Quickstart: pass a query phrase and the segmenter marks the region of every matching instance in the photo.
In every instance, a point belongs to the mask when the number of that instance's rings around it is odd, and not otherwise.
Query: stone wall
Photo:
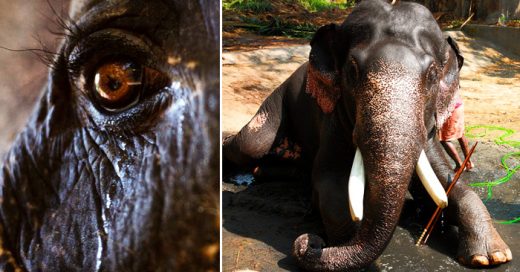
[[[488,23],[493,23],[497,22],[502,13],[505,15],[507,19],[520,19],[520,0],[416,0],[413,2],[418,2],[424,5],[434,12],[453,12],[456,16],[465,17],[469,16],[468,12],[469,10],[470,4],[473,5],[473,13],[476,9],[476,13],[474,19],[482,20]]]

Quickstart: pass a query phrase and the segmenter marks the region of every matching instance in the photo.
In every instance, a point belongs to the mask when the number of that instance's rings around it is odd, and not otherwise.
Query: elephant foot
[[[499,235],[494,227],[493,227],[491,222],[485,222],[489,225],[486,227],[479,226],[473,233],[465,233],[465,239],[463,236],[459,251],[458,261],[464,265],[472,267],[480,267],[484,266],[497,265],[508,262],[512,260],[512,252]]]

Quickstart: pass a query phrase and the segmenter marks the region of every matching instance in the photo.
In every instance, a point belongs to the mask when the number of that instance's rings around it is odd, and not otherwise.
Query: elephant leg
[[[319,185],[314,187],[316,199],[312,199],[319,202],[317,204],[325,230],[327,236],[328,246],[335,246],[346,242],[352,238],[355,233],[356,225],[352,220],[348,205],[347,177],[337,175],[337,173],[327,172],[321,172],[316,175],[320,180]]]
[[[283,129],[284,110],[283,106],[283,102],[286,90],[285,85],[282,85],[271,94],[263,103],[255,115],[237,134],[227,137],[223,142],[223,156],[228,160],[238,165],[247,165],[269,153],[273,145],[282,133]]]
[[[466,265],[475,266],[480,266],[504,263],[512,259],[512,253],[495,229],[490,215],[483,203],[475,192],[468,187],[461,179],[453,188],[448,199],[447,215],[449,221],[455,223],[459,228],[459,242],[458,257],[460,262]],[[431,163],[433,168],[442,184],[446,187],[447,181],[447,176],[452,170],[439,142],[435,139],[431,139],[426,153]]]
[[[331,137],[324,137],[320,144],[320,147],[314,161],[312,178],[313,180],[313,201],[317,201],[317,203],[313,203],[319,210],[327,236],[328,246],[338,245],[346,242],[352,238],[357,227],[350,214],[348,198],[348,179],[356,148],[342,140],[338,139],[337,135],[349,135],[345,133],[335,133],[332,131]],[[324,131],[333,130],[329,128]]]

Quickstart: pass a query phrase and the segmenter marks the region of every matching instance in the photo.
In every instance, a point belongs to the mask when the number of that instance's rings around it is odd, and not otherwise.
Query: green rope
[[[493,140],[497,145],[506,145],[510,146],[514,148],[520,148],[520,141],[516,140],[509,140],[507,139],[516,133],[515,130],[505,128],[497,126],[487,125],[477,125],[473,126],[468,126],[465,133],[468,138],[482,138],[488,135],[489,131],[500,131],[505,132]],[[507,163],[510,158],[515,157],[520,158],[520,151],[513,151],[505,154],[501,159],[501,164],[506,171],[506,175],[500,178],[493,181],[474,182],[467,185],[477,187],[487,187],[487,197],[485,201],[487,201],[491,199],[493,195],[492,191],[493,187],[497,186],[504,183],[508,182],[517,171],[520,170],[520,164],[512,167]],[[520,221],[520,217],[511,220],[505,221],[499,221],[500,224],[511,224],[516,223]],[[472,131],[477,129],[484,129],[484,131],[480,133],[473,133]]]
[[[503,224],[512,224],[520,222],[520,217],[518,217],[516,218],[511,220],[505,221],[498,221],[498,223]]]
[[[506,140],[506,138],[510,137],[516,133],[516,131],[512,129],[508,129],[503,127],[490,125],[476,125],[472,126],[467,126],[465,131],[465,135],[469,138],[481,138],[486,137],[489,131],[501,131],[506,132],[498,137],[493,141],[499,145],[508,145],[515,148],[520,148],[520,140]],[[484,131],[480,133],[472,133],[472,130],[476,129],[484,129]]]

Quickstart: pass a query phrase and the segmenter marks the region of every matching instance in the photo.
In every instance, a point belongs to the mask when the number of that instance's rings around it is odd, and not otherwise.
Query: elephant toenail
[[[512,254],[511,250],[509,249],[506,250],[506,255],[507,261],[511,261],[513,257]]]
[[[480,255],[474,255],[471,260],[471,265],[474,266],[485,266],[489,265],[489,261],[487,257]]]
[[[506,257],[504,253],[500,252],[494,252],[496,253],[492,253],[490,257],[491,261],[491,264],[498,264],[506,262]]]

